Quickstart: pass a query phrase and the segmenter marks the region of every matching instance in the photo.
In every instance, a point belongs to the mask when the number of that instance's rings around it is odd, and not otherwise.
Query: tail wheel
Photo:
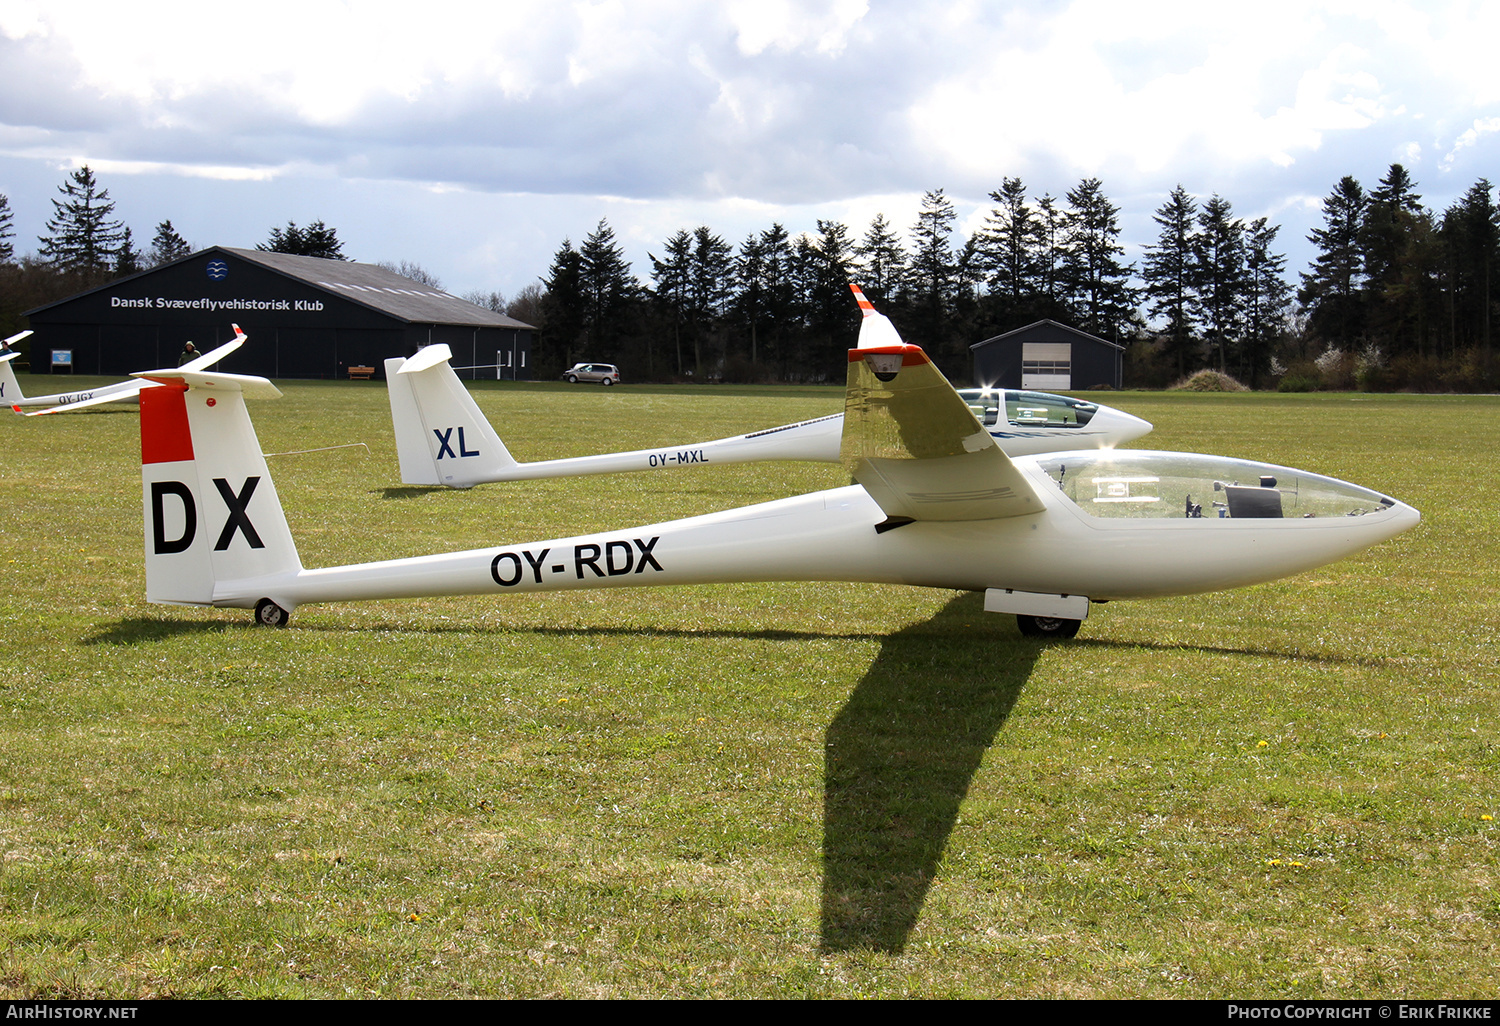
[[[1074,619],[1017,614],[1017,625],[1024,636],[1048,639],[1065,639],[1075,637],[1080,627],[1081,621]]]
[[[258,625],[277,627],[284,627],[288,624],[290,615],[288,611],[267,598],[263,598],[256,604],[254,613],[255,621]]]

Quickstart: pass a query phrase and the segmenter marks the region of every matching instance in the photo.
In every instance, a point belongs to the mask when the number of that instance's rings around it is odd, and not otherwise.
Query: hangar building
[[[976,383],[988,386],[1055,392],[1092,389],[1103,386],[1116,389],[1122,387],[1124,347],[1049,319],[1045,319],[970,346]]]
[[[69,372],[122,376],[138,370],[175,366],[187,340],[204,352],[233,338],[231,323],[239,323],[250,342],[219,365],[224,370],[276,378],[345,378],[368,367],[381,378],[385,358],[411,355],[424,345],[442,342],[453,348],[453,366],[482,369],[460,371],[461,376],[529,380],[533,326],[478,306],[375,265],[216,246],[25,313],[35,334],[30,341],[32,373]]]

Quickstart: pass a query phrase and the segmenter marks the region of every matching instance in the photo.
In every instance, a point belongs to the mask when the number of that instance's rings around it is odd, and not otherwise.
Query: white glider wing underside
[[[987,520],[1039,513],[1046,507],[1028,480],[997,445],[966,404],[918,346],[901,345],[853,349],[849,353],[848,385],[841,451],[842,463],[890,518],[935,521]]]
[[[72,412],[104,404],[124,401],[138,395],[143,388],[151,387],[152,382],[146,379],[148,375],[160,375],[160,371],[134,372],[131,376],[141,380],[104,386],[89,393],[68,393],[28,400],[27,405],[58,401],[58,405],[25,413],[26,416],[39,416],[62,412]],[[240,348],[248,338],[234,325],[236,338],[184,364],[178,370],[190,373],[205,370]]]

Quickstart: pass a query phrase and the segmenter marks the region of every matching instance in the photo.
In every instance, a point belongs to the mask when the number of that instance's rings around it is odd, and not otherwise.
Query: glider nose
[[[1095,417],[1096,421],[1102,419],[1106,434],[1105,446],[1111,448],[1122,446],[1151,432],[1154,426],[1151,422],[1112,407],[1103,407]]]
[[[1416,508],[1399,501],[1394,501],[1393,510],[1396,514],[1392,522],[1392,529],[1388,537],[1393,537],[1416,526],[1421,521],[1421,514]]]
[[[1128,442],[1150,433],[1154,427],[1151,422],[1122,411],[1120,415],[1122,422],[1121,428],[1123,439]]]

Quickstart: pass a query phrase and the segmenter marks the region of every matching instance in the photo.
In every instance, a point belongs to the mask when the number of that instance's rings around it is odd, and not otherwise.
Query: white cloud
[[[836,55],[844,51],[850,30],[868,13],[868,3],[864,0],[735,0],[724,7],[733,29],[739,53],[754,57],[770,49],[787,52],[806,49],[825,55]]]
[[[879,211],[904,235],[925,190],[945,186],[969,232],[983,220],[985,194],[1009,174],[1056,196],[1085,175],[1100,175],[1108,192],[1150,205],[1179,181],[1195,193],[1220,192],[1244,213],[1303,212],[1296,198],[1321,195],[1342,173],[1372,179],[1391,161],[1447,152],[1435,177],[1493,154],[1500,83],[1488,51],[1500,34],[1500,3],[1381,0],[1236,4],[953,0],[870,5],[866,0],[564,0],[508,0],[503,5],[268,0],[254,9],[159,0],[145,19],[137,9],[87,0],[67,5],[8,0],[0,8],[0,57],[10,76],[0,96],[0,158],[70,165],[73,156],[143,185],[148,178],[318,196],[327,183],[345,183],[346,193],[442,205],[432,246],[461,234],[463,251],[491,251],[459,211],[500,202],[528,205],[528,232],[546,234],[543,219],[581,212],[554,232],[579,237],[612,210],[643,250],[677,228],[707,223],[734,241],[779,219],[792,231],[811,229],[817,217],[839,217],[858,236]],[[1423,183],[1433,203],[1449,183]],[[1290,223],[1283,238],[1306,234]]]
[[[1451,169],[1461,150],[1475,146],[1482,135],[1500,131],[1500,116],[1475,120],[1470,128],[1458,135],[1449,151],[1440,162],[1440,167],[1444,170]]]

